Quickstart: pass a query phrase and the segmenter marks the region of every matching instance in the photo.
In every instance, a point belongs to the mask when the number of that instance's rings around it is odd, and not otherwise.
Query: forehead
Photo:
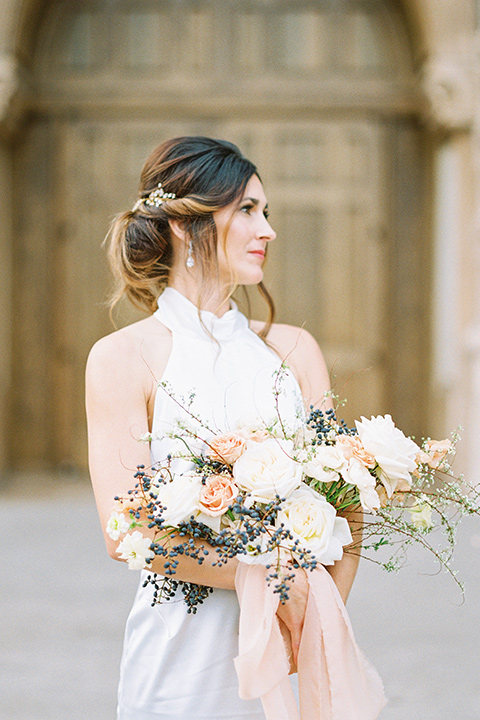
[[[243,197],[247,197],[254,198],[264,203],[266,202],[266,197],[264,191],[263,186],[260,180],[257,175],[253,175],[248,182],[245,188],[244,192]]]

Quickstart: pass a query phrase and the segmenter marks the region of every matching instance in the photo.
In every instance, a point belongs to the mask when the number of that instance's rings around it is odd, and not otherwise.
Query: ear
[[[186,240],[186,235],[185,231],[184,222],[174,219],[169,219],[169,225],[172,236],[177,238],[183,242],[187,241]]]

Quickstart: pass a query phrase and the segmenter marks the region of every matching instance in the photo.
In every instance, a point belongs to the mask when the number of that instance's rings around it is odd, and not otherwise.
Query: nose
[[[273,241],[276,237],[276,233],[273,229],[271,225],[266,217],[262,215],[261,225],[259,229],[259,237],[264,240],[268,242]]]

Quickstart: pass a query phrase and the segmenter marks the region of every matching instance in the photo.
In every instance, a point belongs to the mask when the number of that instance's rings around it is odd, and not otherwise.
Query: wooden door
[[[235,141],[258,166],[265,184],[278,237],[268,256],[267,280],[276,300],[279,321],[306,326],[318,339],[327,358],[336,392],[347,399],[346,419],[390,410],[407,430],[418,432],[426,408],[422,393],[428,356],[425,345],[428,226],[421,221],[424,198],[422,146],[411,103],[411,62],[406,26],[394,0],[300,1],[296,3],[224,0],[171,2],[148,0],[84,0],[76,4],[53,3],[40,28],[35,53],[39,98],[17,148],[15,195],[18,209],[16,373],[13,397],[12,454],[17,463],[44,463],[73,468],[86,467],[83,377],[86,354],[95,340],[112,329],[105,303],[110,281],[101,244],[112,216],[135,202],[140,167],[152,148],[166,138],[183,134],[206,134]],[[120,325],[139,316],[124,306],[116,320]]]
[[[277,121],[258,124],[252,129],[249,123],[232,123],[227,126],[228,135],[236,138],[256,158],[267,188],[272,214],[272,221],[278,229],[278,238],[267,261],[280,321],[306,327],[320,342],[330,369],[334,389],[341,399],[349,397],[345,415],[352,419],[360,412],[368,414],[387,407],[389,397],[386,385],[387,354],[387,305],[388,249],[383,237],[388,189],[385,185],[386,136],[383,124],[360,120],[319,119],[308,122]]]

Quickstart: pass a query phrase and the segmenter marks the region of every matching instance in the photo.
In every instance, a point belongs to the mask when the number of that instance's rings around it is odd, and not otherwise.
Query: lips
[[[266,258],[265,257],[265,250],[259,249],[257,250],[255,250],[249,251],[249,254],[251,254],[261,258],[262,259]]]

